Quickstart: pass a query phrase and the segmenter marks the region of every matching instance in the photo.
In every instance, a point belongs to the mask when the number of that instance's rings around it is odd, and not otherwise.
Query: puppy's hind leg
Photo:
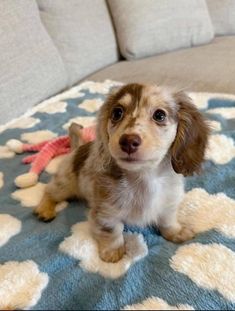
[[[48,193],[47,188],[39,204],[35,210],[34,209],[34,214],[41,220],[45,222],[48,222],[53,220],[56,216],[56,204],[58,203],[50,193]]]
[[[34,211],[38,218],[46,222],[53,220],[56,216],[56,205],[61,202],[68,199],[72,198],[76,196],[76,188],[77,182],[76,184],[77,179],[74,173],[70,169],[66,169],[66,164],[65,167],[62,165],[67,163],[62,163],[61,168],[58,172],[52,179],[46,187],[45,192],[38,206]]]

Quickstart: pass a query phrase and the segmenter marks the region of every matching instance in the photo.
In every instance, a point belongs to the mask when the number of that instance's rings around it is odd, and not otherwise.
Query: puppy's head
[[[183,92],[174,93],[166,89],[155,86],[148,86],[137,84],[129,84],[110,95],[106,102],[101,109],[98,120],[98,139],[100,139],[106,149],[116,161],[118,165],[122,168],[133,171],[140,170],[147,167],[156,167],[163,159],[166,155],[170,155],[173,168],[178,173],[185,175],[190,175],[194,172],[199,170],[203,158],[209,132],[208,127],[201,114],[192,103],[189,97]]]

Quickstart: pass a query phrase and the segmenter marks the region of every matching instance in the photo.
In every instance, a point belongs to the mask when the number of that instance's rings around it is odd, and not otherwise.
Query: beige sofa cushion
[[[118,50],[110,15],[105,0],[37,0],[41,15],[42,20],[59,51],[62,57],[68,72],[70,86],[82,78],[91,73],[118,60]]]
[[[178,51],[134,61],[123,61],[108,67],[90,76],[89,79],[97,81],[102,81],[108,78],[114,80],[126,82],[137,82],[141,83],[148,82],[169,85],[181,89],[210,92],[235,93],[235,36],[216,37],[210,44]]]
[[[18,116],[29,107],[54,94],[65,88],[67,84],[67,75],[63,64],[59,54],[41,22],[37,6],[34,0],[0,0],[0,21],[1,25],[0,30],[0,123],[6,122],[13,118]]]
[[[235,34],[235,0],[207,0],[208,7],[214,27],[216,36],[217,35],[228,35]]]
[[[159,1],[155,0],[108,0],[115,26],[122,55],[129,60],[140,58],[157,54],[182,48],[203,44],[212,40],[214,34],[212,25],[205,0],[163,0]]]

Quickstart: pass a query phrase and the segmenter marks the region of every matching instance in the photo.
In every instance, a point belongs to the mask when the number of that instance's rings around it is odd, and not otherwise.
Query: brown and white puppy
[[[46,221],[53,219],[56,215],[55,208],[56,203],[72,197],[85,198],[91,208],[89,218],[91,231],[98,244],[100,257],[106,262],[117,262],[125,252],[125,246],[122,232],[124,223],[144,226],[150,224],[158,226],[163,237],[174,242],[181,242],[192,238],[195,234],[177,221],[177,209],[184,193],[183,175],[187,176],[199,171],[203,160],[209,132],[208,125],[189,97],[183,92],[174,92],[167,89],[151,85],[129,84],[110,95],[100,111],[97,124],[97,139],[93,142],[81,146],[68,155],[57,173],[46,187],[46,191],[42,200],[36,211],[39,217]]]

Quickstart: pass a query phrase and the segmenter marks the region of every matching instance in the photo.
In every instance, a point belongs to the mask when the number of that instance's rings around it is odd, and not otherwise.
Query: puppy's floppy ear
[[[102,141],[106,146],[108,143],[108,137],[107,126],[110,115],[111,110],[114,105],[116,101],[116,96],[119,91],[120,91],[121,87],[122,86],[115,86],[110,89],[110,90],[106,100],[104,104],[102,105],[98,114],[98,118],[97,137],[99,141]]]
[[[186,93],[181,91],[173,95],[178,107],[178,111],[177,115],[178,121],[178,125],[176,137],[171,147],[171,160],[173,168],[177,174],[178,173],[182,174],[185,176],[191,175],[195,172],[199,172],[202,163],[204,159],[204,155],[207,144],[210,131],[209,127],[206,121],[203,116],[194,105],[191,100]]]

